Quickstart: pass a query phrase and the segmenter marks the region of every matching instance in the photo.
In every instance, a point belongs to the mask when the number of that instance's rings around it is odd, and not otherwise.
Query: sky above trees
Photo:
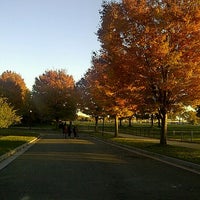
[[[74,78],[77,81],[83,76],[85,72],[90,66],[92,50],[93,51],[99,50],[99,43],[95,34],[98,28],[100,18],[99,11],[101,8],[102,0],[83,0],[85,1],[75,0],[71,1],[65,0],[21,0],[13,1],[1,0],[0,5],[1,9],[0,16],[1,33],[0,40],[0,73],[10,70],[20,74],[24,78],[25,82],[30,89],[34,83],[34,79],[48,69],[66,69]]]

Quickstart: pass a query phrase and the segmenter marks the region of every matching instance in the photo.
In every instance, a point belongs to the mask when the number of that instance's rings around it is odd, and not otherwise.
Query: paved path
[[[86,135],[78,139],[63,139],[61,135],[49,134],[43,138],[22,155],[20,156],[4,169],[0,171],[0,200],[81,200],[125,200],[140,199],[144,200],[149,199],[159,200],[176,199],[187,199],[194,200],[199,199],[200,193],[200,176],[165,164],[106,144],[96,140]]]

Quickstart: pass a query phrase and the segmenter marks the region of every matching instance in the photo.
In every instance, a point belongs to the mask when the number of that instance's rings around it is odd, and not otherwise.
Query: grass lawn
[[[19,146],[29,142],[38,137],[40,135],[36,132],[28,129],[12,128],[8,128],[10,129],[0,129],[0,156],[18,147]]]
[[[124,145],[128,145],[128,146],[142,149],[148,151],[176,158],[191,162],[193,163],[200,164],[200,150],[193,149],[184,147],[175,146],[170,145],[162,146],[158,143],[153,141],[148,140],[148,138],[144,139],[126,138],[117,137],[117,138],[114,137],[110,134],[104,134],[103,137],[101,133],[91,133],[95,136],[106,140],[109,141]]]
[[[142,149],[148,151],[176,158],[191,162],[198,164],[200,164],[200,150],[193,149],[189,148],[176,146],[172,145],[161,146],[160,144],[153,142],[146,141],[141,139],[122,138],[111,138],[110,140],[118,143],[134,147]]]
[[[1,137],[0,138],[0,156],[18,147],[19,146],[29,142],[36,138],[37,137],[31,136],[3,136]]]
[[[26,128],[4,128],[6,129],[2,128],[4,129],[0,129],[0,136],[10,136],[8,135],[17,136],[36,136],[36,138],[39,134],[38,131]]]
[[[168,124],[168,138],[187,142],[191,142],[200,143],[200,125],[184,124]],[[148,123],[132,123],[132,125],[130,128],[127,124],[123,123],[121,127],[119,125],[119,132],[122,133],[131,134],[140,136],[156,138],[160,139],[160,128],[155,123],[153,127]],[[99,122],[98,128],[99,132],[105,131],[106,132],[113,132],[114,134],[114,123],[105,123],[104,128],[101,122]],[[85,129],[88,130],[93,130],[94,132],[94,122],[84,122],[80,124],[80,127]]]

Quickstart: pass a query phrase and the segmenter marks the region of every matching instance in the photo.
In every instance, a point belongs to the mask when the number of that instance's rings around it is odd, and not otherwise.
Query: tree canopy
[[[138,105],[138,109],[142,105],[147,108],[151,107],[158,112],[162,122],[161,140],[160,141],[161,144],[166,144],[167,124],[167,114],[175,107],[185,105],[197,105],[200,94],[200,87],[199,85],[200,77],[200,3],[198,0],[194,1],[148,0],[137,1],[131,0],[123,0],[122,3],[114,2],[104,2],[102,6],[101,17],[101,25],[97,34],[102,47],[101,52],[109,57],[109,65],[107,66],[112,68],[112,81],[120,82],[127,88],[126,92],[121,93],[121,97],[126,100],[132,98],[132,103]],[[107,76],[111,77],[108,73],[103,76]]]
[[[44,120],[50,120],[54,119],[58,121],[60,119],[66,119],[71,120],[75,118],[76,112],[76,101],[74,93],[74,87],[75,83],[73,77],[67,74],[65,70],[49,70],[35,79],[35,83],[33,86],[33,100],[36,106],[37,111],[40,113],[40,118]]]
[[[6,100],[13,106],[16,111],[17,109],[17,113],[21,115],[24,113],[24,108],[25,100],[28,90],[23,79],[22,79],[21,75],[11,71],[6,71],[2,73],[0,77],[0,95],[8,99]]]

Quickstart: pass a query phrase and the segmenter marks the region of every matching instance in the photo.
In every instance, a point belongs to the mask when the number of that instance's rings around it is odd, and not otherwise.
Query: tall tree
[[[140,96],[144,98],[146,102],[150,101],[157,109],[161,118],[162,124],[160,143],[164,145],[167,143],[167,114],[175,106],[182,104],[196,104],[199,99],[200,91],[199,81],[200,81],[200,16],[200,4],[199,0],[189,1],[185,0],[181,1],[165,0],[143,0],[139,1],[129,0],[123,0],[123,3],[104,3],[102,14],[102,26],[99,30],[98,35],[103,47],[114,59],[119,57],[116,52],[121,52],[125,54],[121,59],[121,63],[126,63],[126,73],[128,80],[132,79],[132,85],[141,87]],[[116,70],[119,67],[115,66]]]
[[[76,88],[78,96],[78,108],[83,112],[95,118],[95,131],[98,131],[98,126],[99,116],[100,118],[103,114],[103,110],[100,104],[97,102],[92,94],[92,86],[90,83],[89,79],[93,72],[91,69],[89,69],[81,80],[76,83]]]
[[[35,79],[35,83],[33,86],[33,99],[35,103],[37,109],[43,119],[50,120],[55,119],[57,122],[60,118],[61,119],[73,120],[75,118],[76,114],[76,101],[74,91],[74,87],[75,83],[73,77],[67,74],[65,70],[49,70]]]
[[[11,71],[6,71],[2,73],[0,77],[0,95],[7,98],[8,102],[13,106],[16,111],[17,109],[17,113],[21,115],[24,114],[24,110],[25,98],[28,92],[28,90],[23,79],[22,79],[21,75]]]
[[[132,115],[133,108],[134,106],[129,104],[128,100],[124,98],[124,87],[122,87],[122,83],[118,80],[116,78],[114,70],[113,72],[112,62],[109,62],[109,60],[105,54],[101,54],[99,55],[95,54],[93,57],[92,62],[93,66],[92,66],[90,75],[87,80],[88,80],[90,87],[90,91],[97,104],[101,106],[103,114],[110,115],[114,117],[115,119],[115,136],[119,135],[118,134],[118,118],[124,116],[128,117],[128,115]]]

